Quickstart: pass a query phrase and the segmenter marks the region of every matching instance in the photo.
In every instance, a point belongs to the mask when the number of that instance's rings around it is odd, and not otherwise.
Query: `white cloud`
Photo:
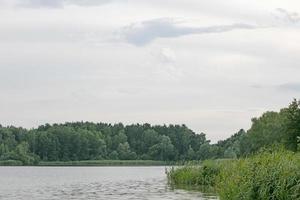
[[[238,29],[255,29],[256,27],[252,25],[246,24],[217,25],[213,26],[205,27],[195,27],[183,26],[179,24],[175,21],[171,19],[156,19],[152,20],[149,20],[138,23],[132,24],[123,28],[121,32],[122,35],[125,39],[128,42],[135,45],[140,46],[146,45],[157,38],[168,38],[177,37],[194,34],[199,34],[220,33],[230,31]]]
[[[276,9],[277,15],[275,15],[277,19],[281,20],[286,23],[295,24],[299,23],[300,21],[300,17],[299,13],[295,12],[291,12],[286,10],[282,8],[278,8]]]
[[[172,63],[176,62],[176,57],[175,53],[172,49],[168,48],[162,48],[160,52],[160,58],[163,63]]]
[[[118,0],[1,0],[0,3],[0,5],[4,5],[12,7],[16,7],[35,8],[62,8],[67,5],[89,6],[96,6],[114,2]]]
[[[184,75],[182,70],[180,66],[177,65],[176,60],[176,55],[174,51],[170,48],[162,47],[156,56],[158,60],[158,62],[155,66],[156,70],[155,74],[156,73],[159,79],[166,80],[170,80],[177,81],[181,79]]]
[[[298,82],[293,82],[289,83],[285,83],[278,86],[276,87],[279,89],[287,91],[291,91],[300,92],[300,83]]]

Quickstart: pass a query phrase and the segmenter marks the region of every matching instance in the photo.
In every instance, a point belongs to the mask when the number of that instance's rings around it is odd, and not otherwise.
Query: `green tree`
[[[29,152],[29,144],[26,142],[22,142],[18,145],[17,146],[12,155],[14,155],[11,157],[15,160],[20,160],[25,165],[34,164],[35,162],[35,158],[33,154]]]
[[[202,144],[200,147],[198,153],[197,151],[197,156],[199,160],[205,160],[209,158],[210,158],[210,144],[206,142],[207,143]]]
[[[109,155],[109,159],[114,160],[118,160],[119,159],[119,155],[117,151],[112,151]]]
[[[112,142],[113,146],[112,147],[113,149],[117,149],[119,146],[119,144],[124,143],[128,142],[127,141],[127,135],[126,135],[124,130],[120,130],[118,134],[113,137],[113,141]]]
[[[251,128],[247,131],[248,138],[243,138],[246,139],[248,144],[243,145],[247,145],[250,152],[246,152],[247,154],[252,153],[257,151],[263,147],[267,147],[272,145],[273,144],[278,143],[282,143],[283,141],[284,135],[286,131],[286,122],[284,113],[280,112],[281,113],[275,112],[265,112],[261,117],[252,119],[252,124]]]
[[[300,101],[297,101],[295,98],[294,100],[289,106],[286,110],[288,122],[287,123],[287,132],[285,136],[285,142],[288,149],[295,151],[297,151],[298,144],[297,143],[297,137],[300,137]]]
[[[230,147],[226,149],[224,153],[224,158],[237,158],[237,155],[233,148],[234,147]]]
[[[153,145],[149,150],[149,154],[153,159],[160,160],[171,160],[173,159],[175,155],[174,152],[174,146],[171,142],[170,138],[167,136],[161,136],[160,141],[160,143]]]
[[[187,159],[190,160],[195,160],[196,158],[196,154],[194,150],[191,146],[190,144],[187,154]]]
[[[1,143],[0,146],[0,160],[5,160],[5,159],[9,153],[9,149],[8,149],[7,145],[6,145],[3,143]]]
[[[132,160],[136,159],[137,155],[136,157],[136,153],[131,151],[130,148],[129,144],[130,143],[127,142],[119,144],[118,151],[119,159],[124,160]]]

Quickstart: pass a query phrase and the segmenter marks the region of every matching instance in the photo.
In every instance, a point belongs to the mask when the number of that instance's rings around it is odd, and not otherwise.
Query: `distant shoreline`
[[[74,161],[42,161],[36,164],[27,165],[23,165],[22,162],[13,160],[9,160],[5,161],[0,161],[0,166],[46,166],[44,167],[51,166],[168,166],[176,164],[173,162],[158,161],[148,160],[94,160]]]

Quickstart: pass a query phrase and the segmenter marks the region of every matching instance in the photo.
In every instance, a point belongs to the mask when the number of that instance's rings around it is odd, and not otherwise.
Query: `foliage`
[[[288,109],[285,109],[285,110],[287,117],[287,133],[285,139],[285,144],[287,147],[289,149],[293,151],[297,151],[298,145],[298,139],[300,136],[300,101],[297,101],[295,98],[294,101],[289,105]]]
[[[27,130],[22,128],[8,127],[0,127],[0,160],[19,160],[25,165],[31,165],[41,161],[62,161],[99,160],[148,160],[171,161],[201,159],[197,154],[202,145],[210,147],[206,139],[204,134],[196,134],[184,125],[152,126],[149,124],[136,124],[125,126],[120,123],[112,125],[113,124],[82,122],[73,122],[75,123],[55,124],[52,125],[48,124],[42,125],[35,129]]]
[[[0,166],[21,166],[24,164],[20,161],[14,160],[0,160]]]
[[[283,150],[275,151],[268,151],[261,152],[250,158],[240,159],[233,162],[229,162],[225,165],[222,168],[216,182],[217,191],[221,199],[240,200],[240,199],[249,200],[255,199],[260,200],[277,200],[300,199],[300,160],[294,153]]]
[[[294,153],[280,148],[282,149],[268,149],[260,152],[251,157],[233,160],[213,161],[208,161],[199,166],[192,166],[188,165],[183,167],[173,168],[168,173],[168,178],[171,184],[174,184],[178,186],[184,185],[213,187],[219,196],[221,200],[281,200],[300,199],[300,157]]]
[[[269,147],[275,144],[282,144],[288,149],[293,151],[297,151],[298,145],[297,138],[300,137],[300,101],[295,100],[286,108],[281,109],[280,112],[266,112],[258,118],[253,118],[251,128],[246,132],[242,129],[231,137],[223,141],[219,141],[217,145],[218,147],[218,152],[217,157],[222,158],[231,158],[242,157],[247,156],[259,151],[260,149],[265,147]]]
[[[40,166],[155,166],[168,165],[173,163],[164,162],[164,161],[143,160],[87,160],[85,161],[42,161],[37,164]],[[1,161],[0,164],[1,166]]]
[[[214,186],[216,181],[215,180],[220,171],[221,165],[221,163],[210,160],[205,161],[199,165],[188,164],[183,167],[171,168],[167,173],[170,184],[180,186],[184,185],[195,186],[205,186],[212,187]]]

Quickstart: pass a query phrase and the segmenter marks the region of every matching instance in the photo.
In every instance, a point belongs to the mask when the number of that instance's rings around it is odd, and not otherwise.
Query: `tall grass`
[[[215,180],[220,172],[221,164],[218,162],[207,160],[208,161],[204,161],[201,165],[187,164],[187,165],[183,167],[171,168],[171,170],[167,172],[169,182],[173,185],[182,186],[203,186],[214,187],[216,182]]]
[[[21,166],[24,164],[20,161],[14,160],[1,160],[0,162],[0,166]]]
[[[143,160],[86,160],[84,161],[50,161],[48,162],[42,161],[38,163],[38,166],[164,166],[170,164],[168,163],[163,161]]]
[[[281,149],[275,150],[265,150],[248,158],[220,162],[212,161],[207,161],[199,166],[188,166],[176,168],[168,172],[168,178],[171,184],[179,185],[204,186],[213,187],[219,196],[221,200],[300,200],[300,156],[292,152]]]
[[[225,165],[223,165],[216,181],[216,189],[221,199],[227,200],[295,200],[300,199],[300,162],[299,157],[292,152],[282,150],[272,151],[266,150],[255,155],[250,158],[240,159],[233,162],[229,162]]]

